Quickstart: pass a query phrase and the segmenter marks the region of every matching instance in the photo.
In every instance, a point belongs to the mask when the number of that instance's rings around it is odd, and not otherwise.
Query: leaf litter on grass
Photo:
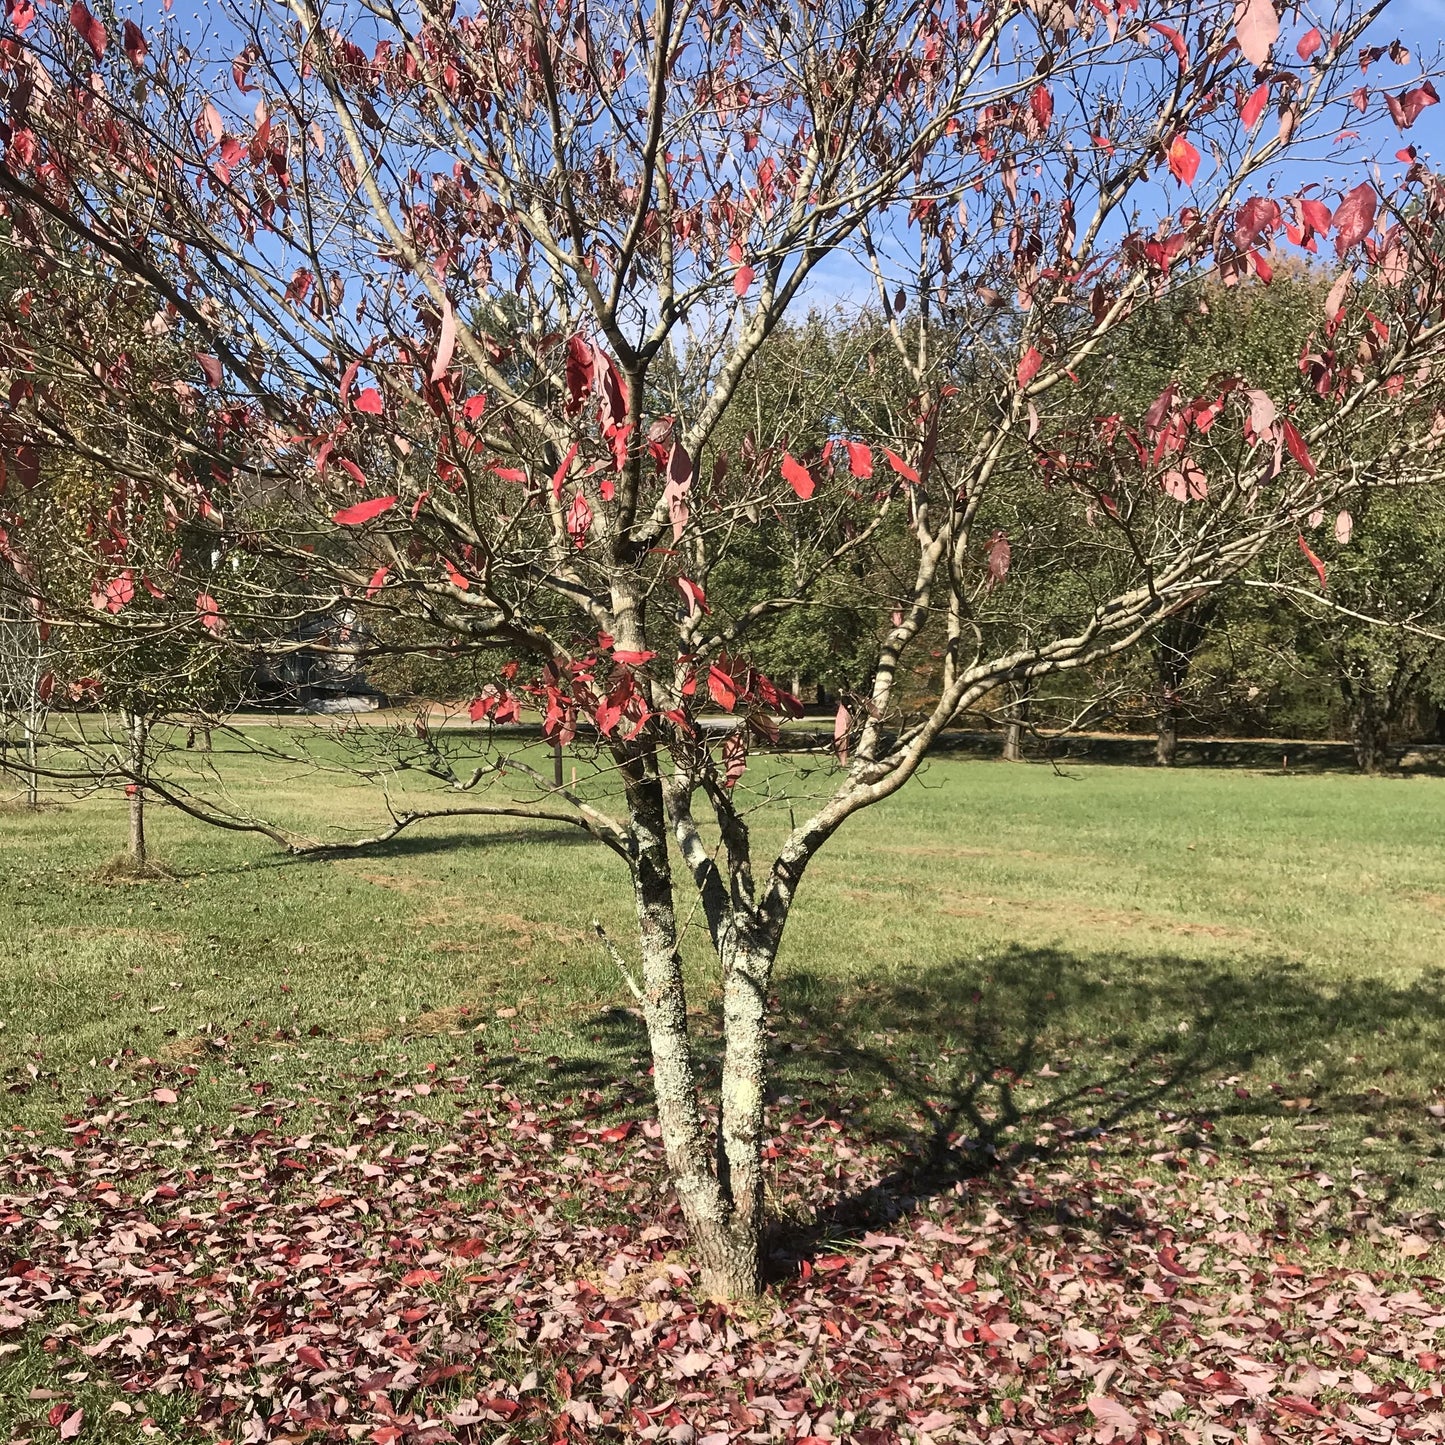
[[[626,1120],[595,1090],[552,1104],[458,1071],[455,1065],[310,1080],[318,1115],[258,1084],[224,1129],[176,1128],[197,1071],[157,1064],[68,1123],[65,1143],[17,1135],[0,1167],[0,1425],[23,1440],[372,1441],[377,1445],[623,1439],[683,1442],[953,1441],[1008,1445],[1213,1445],[1305,1441],[1437,1441],[1445,1437],[1445,1306],[1432,1221],[1386,1217],[1363,1170],[1338,1183],[1314,1169],[1267,1175],[1180,1124],[1114,1131],[1058,1129],[1047,1155],[998,1161],[956,1139],[946,1168],[901,1168],[898,1152],[802,1100],[769,1144],[770,1202],[779,1219],[766,1294],[754,1305],[721,1307],[694,1293],[683,1225],[665,1184],[660,1145],[640,1095]]]

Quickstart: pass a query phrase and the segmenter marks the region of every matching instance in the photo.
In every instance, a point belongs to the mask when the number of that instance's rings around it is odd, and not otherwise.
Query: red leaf
[[[1315,477],[1317,470],[1303,437],[1293,423],[1286,417],[1281,419],[1285,443],[1292,457],[1310,477]]]
[[[1025,351],[1018,364],[1017,371],[1017,380],[1020,388],[1025,388],[1037,375],[1042,365],[1043,357],[1035,347],[1031,346]]]
[[[376,388],[366,388],[358,394],[354,403],[355,410],[368,415],[382,415],[384,411],[384,405],[379,392]]]
[[[389,567],[383,565],[374,572],[367,587],[365,595],[367,600],[371,600],[384,585],[389,573]]]
[[[782,476],[790,485],[800,499],[807,500],[814,494],[815,482],[809,470],[795,459],[791,454],[785,451],[781,465]]]
[[[312,1370],[323,1370],[328,1368],[325,1359],[314,1346],[306,1345],[297,1350],[297,1361]],[[404,1277],[403,1284],[407,1282]]]
[[[333,521],[339,525],[352,526],[360,526],[381,515],[396,505],[397,497],[395,495],[370,499],[333,513]]]
[[[748,265],[742,265],[736,271],[733,281],[733,288],[736,296],[740,298],[744,296],[750,287],[754,279],[755,273],[752,267]]]
[[[1333,219],[1336,230],[1335,249],[1340,257],[1368,234],[1374,223],[1378,199],[1372,184],[1365,181],[1344,196],[1334,213]]]
[[[1030,110],[1041,134],[1049,129],[1053,112],[1053,102],[1051,93],[1046,85],[1038,84],[1030,94]]]
[[[718,706],[729,712],[733,710],[737,699],[735,683],[731,675],[715,664],[710,666],[708,680],[709,692]]]
[[[1322,590],[1327,586],[1326,571],[1324,564],[1312,550],[1301,533],[1297,537],[1299,548],[1316,572]]]
[[[455,312],[449,300],[444,298],[442,315],[437,348],[430,378],[434,383],[442,380],[451,364],[457,337],[457,321]]]
[[[1272,0],[1239,0],[1234,15],[1235,33],[1241,52],[1252,65],[1261,66],[1268,62],[1273,44],[1279,34],[1279,22]]]
[[[578,454],[578,444],[574,442],[551,477],[553,497],[560,499],[562,485],[570,469]],[[525,480],[520,475],[516,480]]]
[[[568,339],[564,364],[565,381],[568,391],[566,410],[569,415],[576,415],[580,410],[583,398],[593,387],[598,355],[592,346],[579,334],[575,334]]]
[[[1313,54],[1320,49],[1323,43],[1321,34],[1318,28],[1312,27],[1298,42],[1296,49],[1301,60],[1308,61]]]
[[[1005,533],[1000,530],[992,534],[987,553],[987,565],[992,584],[1000,582],[1007,576],[1011,563],[1011,548]]]
[[[204,592],[198,592],[196,598],[196,608],[203,626],[218,636],[224,631],[225,623],[221,615],[218,602],[209,594]]]
[[[601,1131],[599,1137],[603,1142],[618,1143],[627,1139],[635,1129],[635,1123],[630,1121]]]
[[[704,590],[700,585],[685,577],[679,576],[677,580],[677,585],[689,603],[689,615],[699,611],[710,615],[711,609],[707,602]]]
[[[1270,94],[1270,84],[1266,82],[1257,87],[1249,96],[1240,109],[1240,119],[1247,132],[1252,130],[1259,121],[1268,103]]]
[[[919,474],[914,468],[905,462],[891,450],[885,448],[885,456],[893,470],[907,482],[914,483],[919,482]]]
[[[645,651],[618,649],[613,652],[614,660],[629,666],[640,666],[653,659],[656,655],[655,651]]]
[[[93,586],[91,597],[91,606],[115,616],[134,598],[134,575],[132,569],[127,569],[123,573],[102,585]]]
[[[1432,83],[1427,79],[1421,86],[1402,92],[1399,97],[1387,97],[1389,108],[1401,130],[1410,128],[1424,109],[1439,102],[1439,95]]]
[[[1180,33],[1174,28],[1160,22],[1152,22],[1148,27],[1162,35],[1169,42],[1175,53],[1182,70],[1188,68],[1188,54],[1186,45]]]
[[[214,389],[220,389],[223,378],[223,372],[220,363],[214,356],[198,353],[196,359],[202,370],[208,384]]]
[[[463,414],[466,419],[472,421],[478,420],[484,412],[487,404],[487,396],[483,393],[478,393],[468,398],[462,408]]]
[[[461,591],[467,591],[470,587],[470,581],[465,575],[461,573],[450,559],[443,557],[440,559],[451,583]]]
[[[123,24],[123,49],[130,64],[137,69],[141,69],[148,54],[148,45],[140,28],[133,21],[126,19]]]
[[[76,32],[85,42],[92,52],[96,61],[100,61],[103,57],[107,44],[107,35],[103,26],[80,0],[75,0],[70,9],[69,14],[70,23]]]
[[[1200,164],[1200,152],[1182,135],[1177,135],[1170,145],[1168,155],[1169,170],[1181,184],[1191,184],[1194,180]]]
[[[591,508],[585,497],[579,491],[574,497],[565,518],[565,529],[579,550],[584,548],[593,519]]]
[[[849,441],[845,443],[848,455],[850,471],[855,478],[868,479],[873,476],[873,460],[871,450],[865,443]]]

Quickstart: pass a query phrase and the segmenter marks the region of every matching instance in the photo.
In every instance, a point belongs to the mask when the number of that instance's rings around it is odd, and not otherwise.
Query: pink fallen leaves
[[[1384,1223],[1368,1258],[1336,1259],[1327,1224],[1315,1227],[1324,1251],[1245,1221],[1279,1186],[1241,1162],[1213,1169],[1177,1134],[1104,1135],[1057,1120],[1058,1152],[1045,1162],[995,1166],[884,1224],[835,1213],[838,1198],[872,1198],[898,1158],[809,1100],[771,1120],[770,1186],[792,1215],[818,1219],[832,1241],[825,1252],[777,1255],[765,1328],[698,1301],[654,1123],[553,1111],[489,1081],[480,1060],[477,1077],[434,1064],[381,1075],[366,1085],[318,1077],[308,1086],[331,1101],[302,1135],[285,1123],[296,1104],[255,1079],[231,1130],[206,1139],[203,1171],[169,1147],[173,1109],[160,1110],[152,1133],[137,1116],[162,1089],[184,1097],[200,1070],[154,1069],[64,1140],[11,1138],[0,1174],[0,1339],[39,1336],[87,1301],[54,1357],[57,1375],[81,1364],[96,1385],[122,1399],[178,1394],[186,1424],[226,1438],[478,1442],[496,1439],[764,1440],[885,1445],[922,1435],[959,1445],[1128,1445],[1137,1440],[1254,1439],[1313,1445],[1325,1438],[1438,1440],[1444,1420],[1436,1334],[1442,1304],[1431,1239]],[[29,1404],[37,1432],[84,1431],[72,1393]],[[431,1097],[448,1101],[444,1120],[426,1113]],[[1295,1226],[1307,1231],[1313,1180]],[[253,1389],[258,1370],[276,1385],[267,1395]]]

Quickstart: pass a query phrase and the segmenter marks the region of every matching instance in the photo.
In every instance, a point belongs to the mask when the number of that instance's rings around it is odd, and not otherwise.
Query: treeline
[[[1079,672],[1003,687],[961,724],[998,727],[1004,752],[1017,753],[1021,732],[1075,728],[1157,733],[1156,760],[1172,764],[1179,736],[1197,735],[1349,740],[1366,772],[1382,767],[1391,743],[1445,740],[1445,491],[1415,486],[1401,493],[1386,480],[1363,488],[1349,512],[1315,512],[1285,554],[1274,551],[1165,619],[1143,645]],[[1073,412],[1081,435],[1111,418],[1146,415],[1152,406],[1250,380],[1262,397],[1288,394],[1314,364],[1309,347],[1325,323],[1330,276],[1303,264],[1285,264],[1267,286],[1203,285],[1140,312],[1079,374],[1062,407]],[[1161,524],[1186,530],[1209,479],[1181,475],[1177,514],[1165,523],[1151,513],[1143,539],[1121,526],[1106,479],[1081,509],[1067,459],[1042,448],[1022,453],[994,475],[973,527],[987,541],[978,561],[985,578],[969,617],[984,652],[1027,646],[1110,592],[1135,547],[1155,545]],[[890,318],[876,309],[862,317],[818,310],[800,325],[778,329],[749,370],[739,401],[712,440],[699,469],[715,477],[777,465],[785,450],[809,463],[824,460],[849,436],[891,430],[889,399],[905,392]],[[810,586],[808,601],[757,625],[747,660],[790,686],[811,711],[832,711],[840,701],[866,695],[888,598],[897,592],[907,550],[902,521]],[[711,576],[710,597],[724,611],[801,586],[817,556],[818,534],[781,511],[754,515]],[[495,670],[445,648],[417,648],[414,626],[377,631],[366,677],[393,700],[464,698],[485,685]],[[931,439],[937,453],[966,451],[970,415],[983,425],[995,381],[984,361],[999,345],[993,334],[974,357],[963,347],[948,369],[957,387],[977,386],[977,407],[953,406],[954,432]],[[909,698],[916,707],[936,696],[943,666],[941,625],[939,637],[908,675]],[[661,412],[685,410],[704,384],[675,365],[652,404]],[[1020,318],[1001,304],[988,324],[991,332],[1018,330]]]

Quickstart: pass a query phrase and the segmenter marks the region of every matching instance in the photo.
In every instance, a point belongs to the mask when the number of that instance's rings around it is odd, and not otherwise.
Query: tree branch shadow
[[[1348,1174],[1359,1139],[1388,1123],[1401,1144],[1417,1144],[1433,1123],[1409,1082],[1445,1040],[1445,969],[1398,988],[1371,979],[1330,987],[1290,961],[1249,959],[1236,965],[1178,955],[1076,954],[1063,949],[1012,947],[991,957],[926,965],[909,977],[855,975],[847,979],[799,968],[779,979],[779,1016],[788,1021],[774,1093],[837,1106],[841,1075],[855,1098],[843,1111],[853,1133],[893,1154],[894,1164],[875,1185],[831,1200],[806,1222],[783,1220],[773,1246],[783,1265],[823,1247],[891,1224],[937,1195],[985,1178],[1005,1183],[1021,1172],[1078,1165],[1079,1157],[1122,1133],[1169,1130],[1180,1147],[1247,1151],[1264,1125],[1309,1114],[1315,1134],[1304,1167]],[[1100,1212],[1085,1189],[1017,1207],[1042,1225],[1079,1222]],[[1381,1170],[1387,1207],[1409,1181],[1407,1172]],[[1348,1062],[1368,1055],[1379,1061],[1365,1081]],[[1130,1227],[1127,1211],[1110,1208],[1110,1227]],[[1393,1093],[1378,1086],[1392,1077],[1400,1080]]]

